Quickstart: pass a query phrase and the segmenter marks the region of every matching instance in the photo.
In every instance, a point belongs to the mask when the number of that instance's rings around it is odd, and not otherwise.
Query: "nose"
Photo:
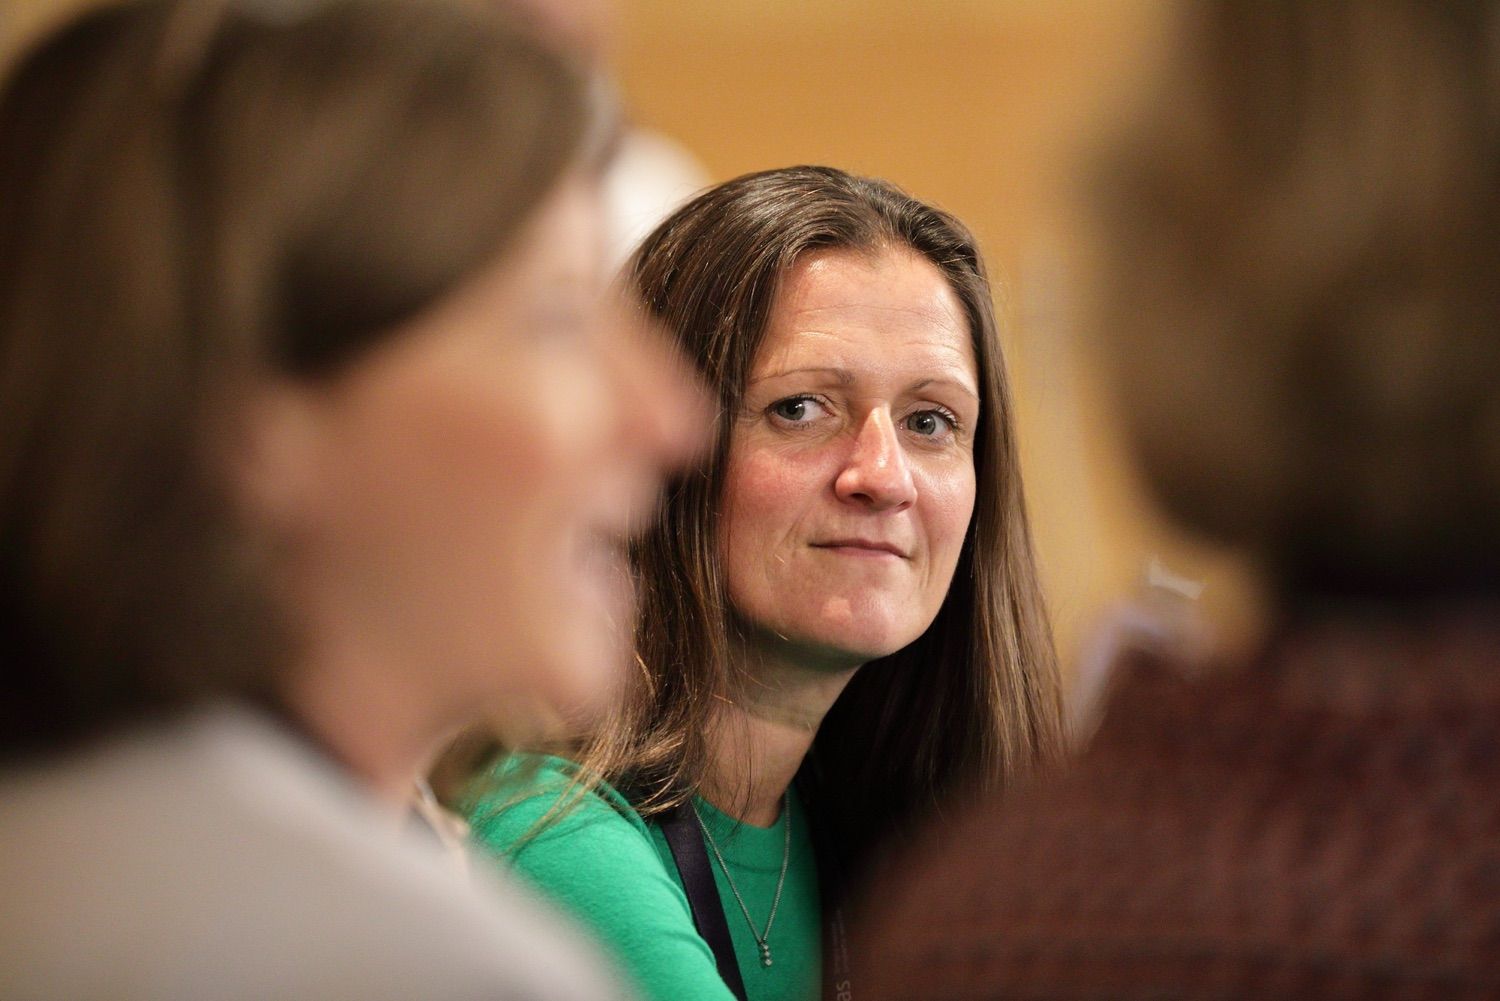
[[[916,500],[916,488],[911,468],[889,412],[881,407],[870,412],[858,430],[849,458],[835,480],[835,493],[842,500],[877,511],[898,510],[911,506]]]

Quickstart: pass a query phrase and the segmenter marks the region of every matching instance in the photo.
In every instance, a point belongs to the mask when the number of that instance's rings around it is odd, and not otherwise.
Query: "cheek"
[[[447,464],[463,482],[466,469],[476,482],[505,502],[505,508],[493,513],[515,521],[552,520],[565,513],[558,500],[583,494],[586,471],[602,457],[602,432],[597,393],[579,394],[577,380],[567,378],[553,365],[514,366],[503,380],[471,376],[464,382],[450,381],[431,387],[432,394],[447,401],[434,411],[428,439],[432,448],[442,450]]]
[[[590,459],[590,442],[572,425],[566,399],[535,366],[518,366],[502,372],[493,365],[436,365],[368,396],[346,423],[346,433],[333,442],[328,462],[343,470],[335,513],[359,534],[353,541],[381,552],[402,553],[413,574],[424,559],[433,564],[432,574],[447,562],[454,587],[494,588],[484,576],[502,569],[512,572],[548,549],[553,563],[568,511]]]
[[[976,494],[976,479],[971,465],[960,469],[945,470],[939,475],[929,477],[926,483],[919,487],[924,528],[936,562],[951,569],[951,564],[956,563],[972,519]]]
[[[405,445],[407,473],[425,480],[433,512],[447,510],[454,529],[470,530],[488,521],[495,522],[486,534],[492,536],[529,519],[528,501],[559,476],[558,452],[546,423],[524,413],[512,396],[482,385],[455,385],[451,380],[431,387],[434,394],[407,428]]]
[[[771,449],[732,448],[726,467],[724,487],[723,518],[720,525],[721,545],[730,556],[729,565],[731,578],[749,566],[758,564],[788,536],[799,522],[807,505],[816,500],[821,472],[807,460],[783,455]]]

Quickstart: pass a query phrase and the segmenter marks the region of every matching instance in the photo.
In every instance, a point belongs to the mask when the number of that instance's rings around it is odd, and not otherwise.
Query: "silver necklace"
[[[693,803],[693,813],[720,867],[759,948],[762,965],[770,968],[773,964],[768,940],[777,913],[789,865],[791,839],[789,803],[788,794],[784,794],[782,808],[785,831],[784,854],[772,906],[763,931],[758,932],[744,900],[730,872],[728,865],[713,836]]]

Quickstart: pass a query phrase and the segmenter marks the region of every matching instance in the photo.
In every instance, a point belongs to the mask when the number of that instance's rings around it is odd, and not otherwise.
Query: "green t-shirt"
[[[644,820],[616,790],[604,784],[569,806],[538,834],[533,826],[556,805],[573,777],[573,764],[558,758],[539,758],[523,764],[512,758],[495,770],[496,790],[477,798],[467,811],[476,841],[593,930],[629,974],[648,1001],[734,1001],[720,977],[710,948],[697,933],[677,869],[660,827]],[[792,823],[790,860],[780,903],[769,939],[774,965],[763,966],[757,942],[716,858],[709,854],[749,1001],[808,1001],[819,996],[821,974],[821,911],[816,866],[805,812],[794,793],[776,826],[763,829],[736,821],[698,797],[694,805],[717,843],[759,932],[771,910],[786,845],[785,823]]]

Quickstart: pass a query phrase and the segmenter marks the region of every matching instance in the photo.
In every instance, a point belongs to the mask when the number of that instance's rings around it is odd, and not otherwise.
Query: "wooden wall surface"
[[[886,177],[959,215],[976,231],[997,279],[1017,396],[1024,465],[1038,543],[1065,662],[1071,662],[1098,614],[1137,586],[1147,561],[1157,555],[1178,572],[1206,580],[1209,610],[1235,635],[1250,622],[1245,579],[1231,559],[1170,533],[1155,517],[1131,473],[1088,356],[1088,340],[1108,333],[1087,329],[1088,233],[1071,206],[1070,183],[1082,153],[1139,90],[1163,50],[1166,0],[618,0],[608,50],[637,122],[672,136],[698,156],[715,180],[775,165],[817,161]],[[0,58],[33,31],[83,0],[11,0],[0,7]]]

